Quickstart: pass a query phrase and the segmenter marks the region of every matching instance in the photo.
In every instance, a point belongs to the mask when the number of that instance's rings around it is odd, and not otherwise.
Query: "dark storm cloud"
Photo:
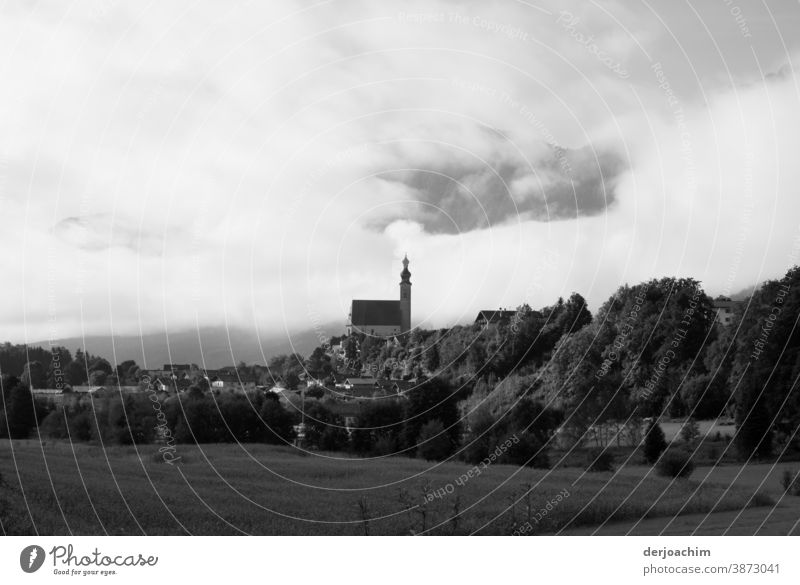
[[[420,205],[403,207],[403,215],[392,215],[369,221],[370,227],[380,230],[396,219],[411,219],[420,223],[429,234],[460,233],[483,229],[516,220],[556,221],[600,214],[614,204],[616,180],[627,167],[619,156],[611,151],[600,152],[589,147],[574,150],[550,147],[548,156],[530,164],[505,162],[492,166],[463,164],[446,168],[388,172],[381,175],[381,180],[400,183],[412,193]]]

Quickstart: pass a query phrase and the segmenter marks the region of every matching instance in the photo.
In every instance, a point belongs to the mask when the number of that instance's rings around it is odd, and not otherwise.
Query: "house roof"
[[[191,366],[188,364],[164,364],[163,369],[165,371],[170,371],[174,370],[179,371],[187,370],[187,371],[191,369]]]
[[[72,387],[73,392],[80,393],[93,393],[100,390],[104,390],[106,388],[103,386],[93,386],[77,385]]]
[[[516,314],[516,310],[481,310],[475,320],[476,323],[482,322],[493,323],[501,322],[513,318]]]
[[[63,390],[59,389],[45,388],[41,388],[39,389],[32,389],[31,392],[34,395],[55,395],[62,394]]]
[[[344,382],[354,385],[367,385],[375,387],[377,383],[376,379],[371,377],[348,377]]]
[[[393,389],[395,389],[397,393],[403,393],[408,390],[417,386],[417,382],[409,380],[393,380]]]
[[[401,326],[401,316],[400,301],[392,300],[353,300],[351,306],[350,321],[352,325],[356,327],[373,326]]]
[[[732,310],[741,304],[741,301],[726,300],[718,299],[713,300],[713,307],[719,309],[728,309]]]

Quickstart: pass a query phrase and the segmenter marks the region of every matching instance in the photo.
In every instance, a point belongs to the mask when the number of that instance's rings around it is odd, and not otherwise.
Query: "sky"
[[[713,295],[730,294],[783,273],[800,258],[800,86],[795,68],[800,60],[800,4],[794,1],[611,2],[475,1],[170,2],[10,0],[0,7],[0,193],[1,338],[19,342],[85,335],[123,335],[222,326],[250,329],[272,336],[317,328],[322,336],[342,333],[351,298],[397,298],[401,259],[408,254],[412,276],[412,324],[431,329],[471,321],[479,309],[529,305],[540,308],[577,290],[595,310],[621,285],[660,276],[693,276]]]

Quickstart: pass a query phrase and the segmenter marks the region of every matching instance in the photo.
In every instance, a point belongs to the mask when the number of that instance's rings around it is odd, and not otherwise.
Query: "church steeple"
[[[408,268],[409,261],[406,254],[402,262],[404,267],[401,273],[401,284],[406,283],[410,285],[410,278],[411,274]]]
[[[404,333],[410,331],[410,310],[411,288],[411,284],[410,280],[411,274],[408,268],[409,261],[406,254],[403,260],[403,269],[401,273],[400,291],[401,327],[401,332]]]

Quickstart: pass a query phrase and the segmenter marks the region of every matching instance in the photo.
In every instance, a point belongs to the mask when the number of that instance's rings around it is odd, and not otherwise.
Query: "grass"
[[[260,445],[179,445],[176,455],[182,457],[180,465],[168,465],[153,459],[154,447],[111,447],[57,442],[0,441],[0,471],[5,482],[0,488],[0,523],[5,534],[288,534],[508,534],[530,521],[532,534],[554,532],[563,528],[674,515],[683,506],[682,514],[743,509],[753,491],[732,489],[724,495],[725,486],[706,482],[690,497],[698,485],[691,480],[674,482],[649,476],[642,483],[636,474],[584,473],[579,469],[533,470],[495,464],[460,485],[455,481],[472,467],[461,462],[434,464],[407,458],[353,459],[337,454],[298,455],[293,449]],[[536,515],[564,489],[571,495],[553,503],[544,515]],[[438,489],[449,491],[439,498],[425,496]],[[758,498],[749,505],[769,505],[769,498]]]

